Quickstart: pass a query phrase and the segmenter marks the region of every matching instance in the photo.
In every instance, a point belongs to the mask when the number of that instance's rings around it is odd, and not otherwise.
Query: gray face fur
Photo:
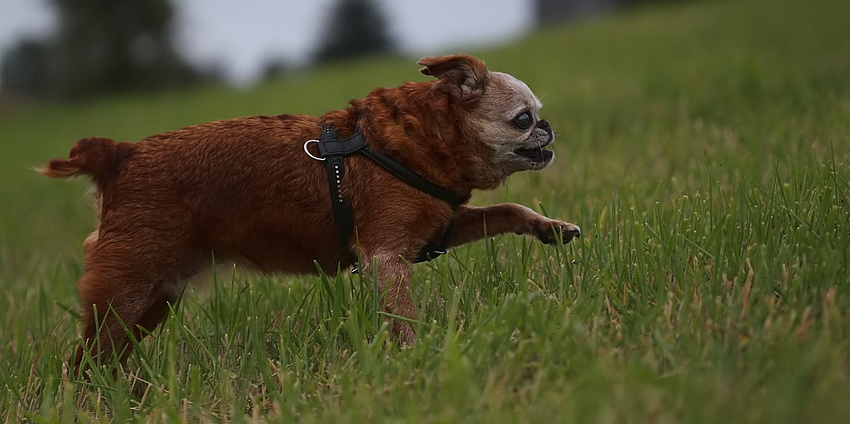
[[[480,102],[480,108],[476,111],[473,122],[478,128],[486,145],[492,149],[493,163],[500,167],[506,176],[517,171],[542,169],[550,164],[554,158],[554,152],[544,149],[554,141],[554,136],[547,122],[541,120],[539,114],[542,104],[525,83],[508,74],[497,72],[487,72],[487,85]],[[524,114],[529,115],[520,118]]]

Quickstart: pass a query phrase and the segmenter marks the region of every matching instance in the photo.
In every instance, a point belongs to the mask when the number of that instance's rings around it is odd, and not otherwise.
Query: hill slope
[[[74,284],[82,270],[79,245],[94,224],[82,180],[66,183],[41,179],[28,168],[65,153],[79,137],[97,135],[129,140],[207,120],[254,114],[322,113],[378,87],[421,78],[413,59],[378,58],[270,81],[246,93],[214,88],[152,96],[114,98],[86,105],[47,105],[0,115],[0,282],[6,290],[0,301],[0,358],[0,414],[5,422],[25,418],[97,420],[234,420],[246,418],[316,422],[364,420],[527,422],[545,421],[774,422],[839,422],[850,415],[850,290],[850,169],[850,36],[850,2],[842,0],[786,1],[692,1],[647,7],[572,26],[547,28],[511,46],[477,53],[490,67],[523,78],[544,101],[543,113],[557,131],[556,163],[544,172],[515,175],[504,188],[477,194],[473,202],[517,201],[583,226],[585,237],[562,249],[509,235],[453,251],[450,256],[414,268],[414,285],[421,316],[421,342],[408,350],[386,343],[370,282],[356,277],[267,277],[228,271],[205,293],[188,292],[155,339],[146,339],[130,363],[130,374],[111,382],[109,370],[95,372],[91,383],[67,382],[61,362],[76,341]]]

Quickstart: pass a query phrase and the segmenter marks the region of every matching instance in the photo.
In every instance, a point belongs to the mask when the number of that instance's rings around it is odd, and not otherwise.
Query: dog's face
[[[553,161],[554,153],[546,148],[554,141],[554,134],[548,122],[540,118],[541,103],[525,83],[508,74],[488,71],[483,62],[468,56],[459,55],[446,57],[422,59],[419,63],[425,66],[421,72],[441,78],[437,86],[458,99],[466,116],[464,120],[468,126],[467,134],[486,147],[488,173],[495,174],[502,180],[516,171],[543,169]]]
[[[539,118],[542,105],[526,84],[510,75],[497,72],[488,72],[488,84],[481,97],[479,109],[475,111],[473,121],[480,129],[483,141],[494,150],[494,161],[503,167],[509,173],[525,170],[539,170],[550,164],[554,158],[554,152],[544,149],[554,141],[554,135],[547,121]]]

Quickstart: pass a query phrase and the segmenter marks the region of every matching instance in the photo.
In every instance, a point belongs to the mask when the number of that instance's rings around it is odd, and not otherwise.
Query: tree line
[[[48,0],[58,16],[58,27],[52,37],[24,39],[3,55],[0,71],[0,95],[12,93],[37,98],[60,98],[75,100],[93,97],[112,92],[149,91],[190,85],[219,79],[213,72],[201,70],[187,62],[174,47],[173,40],[175,10],[170,0]],[[374,0],[339,0],[332,11],[319,45],[312,56],[315,63],[345,59],[366,54],[393,51],[395,44],[388,32],[386,20]]]
[[[84,99],[114,92],[147,91],[179,87],[221,79],[215,71],[199,69],[187,62],[173,46],[173,37],[175,10],[170,0],[47,0],[58,14],[58,28],[50,38],[25,38],[3,55],[0,65],[0,96],[9,94],[40,98]],[[394,51],[397,45],[390,35],[386,18],[374,0],[337,0],[322,33],[323,37],[313,54],[312,63],[320,63],[342,60],[364,55]],[[561,20],[617,6],[625,6],[654,1],[681,1],[671,0],[534,0],[539,14],[538,21]],[[282,72],[286,67],[279,63],[268,63],[265,73],[270,76]]]

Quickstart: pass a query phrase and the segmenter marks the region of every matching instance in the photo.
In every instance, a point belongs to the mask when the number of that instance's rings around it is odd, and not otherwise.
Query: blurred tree
[[[46,41],[35,39],[26,39],[21,41],[12,49],[5,53],[2,62],[0,88],[5,93],[10,91],[41,96],[46,95],[50,90],[50,86],[48,74],[48,61],[49,55]]]
[[[370,0],[339,0],[330,14],[330,18],[327,23],[318,49],[314,56],[314,62],[326,62],[340,60],[369,54],[394,51],[395,43],[389,34],[387,22],[378,5]]]
[[[31,40],[23,42],[4,58],[2,88],[36,95],[49,93],[72,99],[88,97],[107,92],[169,87],[196,81],[200,74],[177,55],[171,44],[171,24],[174,12],[169,0],[49,0],[58,11],[59,27],[56,35],[39,46]],[[25,75],[30,72],[37,77],[30,78]]]
[[[274,59],[269,59],[265,62],[261,76],[261,80],[267,80],[280,78],[296,68],[285,59],[281,58],[272,58]]]

